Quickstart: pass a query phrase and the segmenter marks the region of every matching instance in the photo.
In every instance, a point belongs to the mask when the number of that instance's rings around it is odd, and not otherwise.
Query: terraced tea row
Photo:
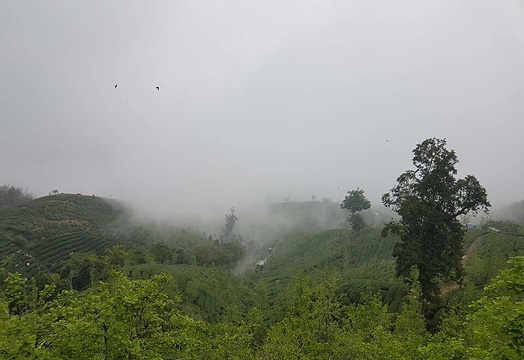
[[[115,239],[105,237],[100,235],[80,232],[77,232],[56,237],[34,247],[33,251],[37,258],[41,260],[44,266],[53,271],[58,269],[63,263],[67,259],[72,255],[76,253],[94,253],[99,254],[107,248],[118,244]]]
[[[389,311],[394,312],[400,311],[402,301],[407,293],[407,288],[403,283],[397,282],[394,283],[377,281],[365,279],[359,279],[355,280],[352,280],[341,286],[339,290],[344,295],[343,299],[344,303],[358,303],[363,295],[373,293],[380,293],[383,303],[389,305]]]
[[[0,239],[0,258],[11,255],[14,255],[18,249],[16,245],[8,240],[6,240]]]

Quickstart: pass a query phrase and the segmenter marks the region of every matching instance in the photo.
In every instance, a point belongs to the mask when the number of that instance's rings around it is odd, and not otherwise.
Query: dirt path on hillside
[[[461,261],[463,268],[465,267],[470,256],[481,244],[482,240],[482,236],[476,238],[472,244],[469,247],[463,257]],[[442,286],[441,289],[441,294],[444,295],[458,288],[459,288],[459,284],[455,283],[450,283],[452,284],[447,284]]]
[[[482,236],[480,236],[472,243],[464,255],[462,259],[462,266],[465,267],[470,256],[480,245],[482,241]]]

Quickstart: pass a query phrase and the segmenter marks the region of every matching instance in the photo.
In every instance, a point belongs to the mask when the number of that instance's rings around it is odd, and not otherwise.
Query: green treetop
[[[420,271],[420,280],[425,297],[428,298],[439,293],[438,279],[461,280],[463,272],[461,264],[463,231],[457,218],[461,215],[483,211],[487,212],[490,206],[486,191],[474,176],[468,175],[462,179],[457,179],[456,165],[458,161],[455,151],[446,149],[446,139],[430,138],[417,145],[413,151],[413,164],[416,170],[409,170],[400,175],[397,180],[397,185],[382,197],[383,204],[397,212],[402,218],[398,221],[393,221],[386,225],[382,232],[384,236],[389,232],[399,235],[402,240],[395,246],[394,255],[397,259],[396,267],[398,275],[408,276],[414,264]]]
[[[348,217],[348,221],[352,224],[353,231],[360,232],[366,225],[365,221],[362,215],[356,213],[370,208],[370,201],[366,198],[364,194],[364,190],[357,187],[357,189],[349,191],[342,203],[341,208],[349,210],[352,214]]]

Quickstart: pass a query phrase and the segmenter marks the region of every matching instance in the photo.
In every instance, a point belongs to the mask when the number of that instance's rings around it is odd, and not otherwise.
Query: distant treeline
[[[8,185],[0,185],[0,209],[3,209],[15,206],[31,200],[33,199],[33,195],[19,187]]]

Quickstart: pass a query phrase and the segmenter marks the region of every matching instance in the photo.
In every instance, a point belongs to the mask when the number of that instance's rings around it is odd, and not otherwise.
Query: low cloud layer
[[[39,196],[54,189],[126,199],[148,212],[159,214],[222,213],[231,206],[241,207],[268,200],[326,198],[339,201],[347,190],[361,186],[375,205],[394,184],[397,176],[411,166],[411,149],[427,137],[445,137],[458,154],[460,175],[474,174],[487,189],[493,205],[524,199],[524,142],[520,141],[524,128],[524,8],[521,2],[480,0],[454,1],[355,1],[219,2],[123,1],[93,1],[77,2],[63,1],[1,2],[0,10],[0,182],[26,187]]]

